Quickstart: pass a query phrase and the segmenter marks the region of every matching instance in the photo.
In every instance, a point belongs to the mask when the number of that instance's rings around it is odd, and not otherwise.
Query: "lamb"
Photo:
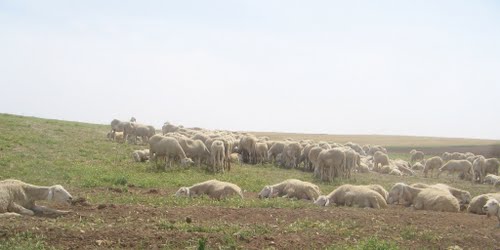
[[[463,173],[466,177],[471,175],[473,176],[472,164],[469,161],[465,160],[450,160],[440,168],[438,173],[437,178],[442,172],[447,171],[451,174],[456,173]]]
[[[424,159],[424,153],[421,151],[413,150],[409,153],[411,154],[410,161],[411,163],[423,161]]]
[[[337,188],[329,194],[325,196],[320,196],[315,202],[316,205],[327,206],[331,204],[352,206],[353,205],[360,207],[376,208],[377,209],[383,208],[387,208],[387,204],[384,196],[387,195],[387,191],[378,185],[358,186],[346,184]]]
[[[443,161],[440,156],[436,156],[431,158],[430,158],[425,162],[424,171],[423,169],[424,175],[424,177],[427,177],[427,174],[430,170],[431,172],[431,179],[432,177],[434,168],[435,169],[439,169],[443,165]]]
[[[498,200],[494,198],[490,198],[483,207],[483,210],[486,214],[488,218],[492,215],[496,216],[498,220],[497,228],[500,228],[500,204]]]
[[[284,181],[274,185],[269,186],[265,186],[261,191],[258,196],[260,198],[273,198],[279,196],[279,197],[303,199],[315,201],[318,197],[320,195],[320,191],[318,186],[311,183],[295,179],[288,179]]]
[[[460,208],[459,201],[448,191],[442,189],[431,187],[425,188],[423,189],[409,186],[403,183],[396,183],[391,189],[387,200],[388,204],[401,203],[408,206],[413,204],[413,207],[418,210],[429,210],[436,211],[455,212],[459,212]]]
[[[141,150],[134,150],[132,154],[132,156],[136,163],[137,162],[147,162],[149,160],[150,154],[149,149],[145,149]]]
[[[224,173],[224,169],[225,151],[224,143],[220,140],[216,140],[212,143],[211,148],[211,153],[213,168],[213,173],[221,171],[220,172]]]
[[[191,159],[187,157],[184,151],[179,143],[176,138],[162,136],[160,135],[156,135],[151,137],[149,141],[150,147],[150,158],[155,160],[155,164],[157,164],[157,158],[161,156],[166,158],[165,159],[166,162],[165,167],[166,170],[167,166],[171,167],[172,160],[176,157],[180,158],[181,162],[183,166],[190,164],[195,164]]]
[[[321,151],[318,157],[318,168],[320,175],[320,179],[323,181],[327,181],[329,182],[334,180],[334,178],[343,176],[343,171],[345,164],[345,153],[339,149],[335,148],[333,149],[325,150]]]
[[[45,213],[59,215],[63,215],[69,213],[69,211],[62,211],[53,209],[43,206],[36,205],[35,202],[41,200],[46,200],[52,202],[65,203],[69,204],[71,202],[73,197],[61,185],[47,186],[38,186],[29,184],[18,180],[9,179],[7,180],[0,181],[0,217],[9,217],[25,215],[35,215],[35,213]]]
[[[485,211],[483,211],[483,208],[487,201],[491,198],[493,198],[497,200],[500,200],[500,193],[486,193],[488,194],[483,194],[473,197],[467,209],[468,213],[481,214],[485,214]]]
[[[243,194],[241,188],[235,184],[227,182],[224,182],[213,179],[214,180],[210,180],[203,182],[199,183],[189,187],[182,187],[177,191],[175,195],[179,197],[181,196],[194,197],[202,195],[206,195],[214,199],[223,199],[229,197],[233,195],[239,195],[243,200]]]
[[[125,142],[124,136],[124,132],[112,132],[113,134],[112,138],[117,142],[121,143]]]

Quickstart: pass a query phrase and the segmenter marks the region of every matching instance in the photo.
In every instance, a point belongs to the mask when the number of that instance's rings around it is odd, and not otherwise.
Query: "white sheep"
[[[424,159],[424,153],[422,151],[418,151],[414,149],[409,153],[411,154],[410,161],[411,163],[423,161]]]
[[[467,211],[470,213],[481,214],[485,214],[484,210],[483,212],[483,207],[490,198],[494,198],[498,200],[500,200],[500,193],[486,193],[488,194],[483,194],[473,197],[468,207]]]
[[[212,142],[210,151],[211,151],[212,160],[213,168],[213,173],[221,171],[220,172],[224,173],[224,169],[225,151],[224,143],[220,140],[216,140]]]
[[[276,197],[293,198],[311,200],[316,200],[320,194],[320,191],[318,186],[311,183],[295,179],[288,179],[284,181],[274,185],[266,186],[262,189],[258,196],[260,198],[272,198]]]
[[[443,165],[443,161],[441,157],[437,156],[436,156],[426,160],[425,165],[423,169],[424,175],[424,177],[427,177],[427,174],[430,170],[431,172],[431,179],[432,177],[434,168],[435,169],[439,169]]]
[[[459,212],[460,208],[459,201],[448,191],[442,189],[430,187],[426,188],[418,188],[409,186],[403,183],[397,183],[390,189],[387,201],[389,204],[400,203],[407,206],[412,205],[415,209],[420,210],[445,211],[446,212]]]
[[[500,176],[499,176],[492,174],[487,174],[485,178],[484,176],[484,183],[487,184],[493,184],[493,185],[498,181],[500,181]]]
[[[466,177],[469,176],[473,176],[472,164],[469,161],[465,160],[450,160],[440,168],[439,167],[439,171],[437,175],[439,178],[439,176],[442,172],[447,171],[451,174],[456,173],[462,174]],[[474,179],[473,177],[472,180]]]
[[[36,213],[47,213],[61,215],[69,213],[68,211],[62,211],[53,209],[35,204],[36,201],[45,200],[52,202],[65,203],[69,204],[72,200],[72,196],[61,185],[47,186],[37,186],[25,183],[19,180],[7,179],[9,180],[0,181],[0,217],[7,217],[25,215],[33,215]]]
[[[148,161],[150,156],[149,149],[145,149],[141,150],[134,150],[132,154],[132,156],[136,163],[137,162],[144,162]]]
[[[243,194],[241,188],[235,184],[227,182],[224,182],[213,179],[214,180],[210,180],[203,182],[199,183],[189,187],[182,187],[177,191],[175,195],[179,197],[180,196],[194,197],[202,195],[206,195],[212,198],[217,199],[222,199],[234,195],[239,195],[243,200]]]
[[[181,161],[181,165],[195,164],[191,159],[187,157],[184,151],[179,143],[177,139],[171,137],[167,137],[160,135],[154,135],[149,139],[150,151],[150,158],[155,160],[155,165],[158,157],[165,157],[165,170],[167,166],[171,167],[172,162],[175,157],[179,158]]]
[[[387,154],[381,151],[376,151],[373,156],[374,170],[378,172],[379,168],[379,164],[381,165],[380,167],[382,167],[388,165],[389,165],[389,158]]]
[[[387,191],[378,185],[357,186],[355,185],[346,184],[339,187],[334,190],[329,194],[325,196],[320,196],[315,202],[316,205],[323,206],[329,206],[330,204],[343,205],[350,206],[355,205],[359,207],[376,208],[376,209],[388,207],[385,198]]]
[[[498,220],[497,228],[498,226],[500,229],[500,204],[498,200],[494,198],[490,198],[483,207],[483,210],[486,214],[488,218],[492,215],[496,216]]]
[[[470,193],[468,191],[452,187],[448,185],[440,183],[435,184],[431,185],[420,183],[416,183],[411,185],[412,187],[421,188],[428,188],[428,187],[441,189],[447,191],[449,191],[454,197],[458,199],[461,205],[469,204],[471,201],[472,197]]]

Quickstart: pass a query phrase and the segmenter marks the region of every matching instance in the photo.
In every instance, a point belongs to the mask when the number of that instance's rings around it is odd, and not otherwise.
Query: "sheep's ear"
[[[47,195],[47,200],[50,201],[53,199],[53,195],[54,191],[52,190],[55,188],[51,187],[49,189],[48,197]]]

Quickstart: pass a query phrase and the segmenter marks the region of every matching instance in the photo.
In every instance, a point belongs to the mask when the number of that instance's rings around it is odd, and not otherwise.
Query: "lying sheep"
[[[443,160],[438,156],[434,156],[436,157],[429,158],[425,163],[424,170],[423,168],[424,176],[425,177],[427,177],[427,174],[430,170],[431,174],[431,179],[432,177],[434,168],[435,169],[440,169],[443,164]]]
[[[146,162],[148,161],[150,156],[149,149],[145,149],[141,150],[134,150],[132,154],[132,156],[136,163],[137,162]]]
[[[482,183],[496,185],[494,184],[498,181],[500,181],[500,176],[498,176],[493,174],[489,174],[484,177],[484,182]]]
[[[473,174],[472,165],[469,161],[465,160],[450,160],[440,168],[438,173],[437,178],[442,172],[447,171],[451,174],[456,173],[460,174],[464,174],[467,178],[467,176],[472,176]]]
[[[419,170],[424,170],[424,166],[421,162],[417,162],[411,167],[412,170],[421,171]]]
[[[483,210],[486,214],[488,218],[492,215],[496,216],[498,220],[497,228],[498,226],[500,229],[500,204],[498,200],[494,198],[490,198],[483,207]]]
[[[69,213],[68,211],[62,211],[53,209],[35,204],[36,201],[45,200],[52,202],[65,203],[69,204],[72,200],[72,196],[60,185],[56,185],[48,187],[46,186],[35,186],[18,180],[8,179],[9,180],[0,181],[0,217],[8,217],[24,215],[28,215],[32,216],[36,213],[48,213],[58,215],[63,215]]]
[[[468,213],[481,214],[486,214],[483,210],[483,208],[486,203],[490,198],[494,198],[495,199],[500,200],[500,193],[486,193],[488,194],[483,194],[473,197],[467,209]]]
[[[458,199],[461,205],[469,204],[471,201],[472,197],[470,193],[468,191],[452,187],[448,185],[440,183],[435,184],[431,185],[420,183],[416,183],[411,185],[412,187],[421,188],[428,188],[428,187],[441,189],[447,191],[449,191],[454,197]]]
[[[448,191],[442,189],[430,187],[426,188],[418,188],[409,186],[403,183],[396,183],[390,190],[387,202],[391,204],[399,203],[407,206],[411,205],[418,210],[426,210],[450,212],[459,212],[460,208],[459,201]]]
[[[337,188],[329,194],[325,196],[320,196],[315,202],[316,205],[323,206],[329,206],[330,204],[351,206],[355,205],[359,207],[374,208],[378,209],[388,207],[384,196],[388,192],[379,185],[358,186],[346,184]]]
[[[320,191],[318,186],[311,183],[295,179],[288,179],[284,181],[274,185],[269,186],[265,186],[261,191],[258,196],[260,198],[272,198],[276,197],[293,198],[311,200],[316,200],[320,194]]]
[[[180,196],[194,197],[204,195],[208,196],[215,199],[222,199],[234,195],[239,195],[243,200],[243,194],[241,188],[236,185],[232,183],[219,181],[214,179],[200,183],[199,183],[189,187],[182,187],[177,191],[175,195],[179,197]]]

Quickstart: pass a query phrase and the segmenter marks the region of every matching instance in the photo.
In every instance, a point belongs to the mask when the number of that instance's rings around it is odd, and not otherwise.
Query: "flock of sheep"
[[[282,168],[300,168],[311,173],[319,181],[329,182],[337,178],[350,178],[353,172],[363,173],[372,172],[401,176],[406,175],[412,176],[421,171],[426,178],[430,171],[431,178],[434,170],[438,170],[437,177],[443,172],[456,175],[460,178],[468,181],[500,185],[498,170],[500,163],[496,158],[487,159],[483,156],[470,153],[446,153],[426,159],[423,152],[412,149],[410,162],[399,159],[390,159],[384,147],[375,145],[360,145],[353,143],[340,144],[307,140],[295,141],[288,139],[284,141],[272,141],[265,137],[258,138],[247,133],[220,131],[210,131],[199,128],[186,128],[165,123],[162,129],[162,134],[157,134],[154,127],[136,123],[134,119],[128,123],[114,119],[111,123],[111,130],[108,134],[109,139],[121,142],[145,143],[149,148],[134,151],[132,155],[134,160],[140,162],[153,161],[157,167],[159,159],[164,159],[166,168],[177,162],[183,165],[207,165],[211,171],[224,173],[231,170],[231,163],[261,164],[268,162]],[[338,187],[327,195],[322,195],[318,185],[294,179],[289,179],[274,185],[265,186],[258,195],[259,199],[279,197],[309,200],[320,206],[353,206],[380,209],[387,208],[388,204],[402,204],[418,210],[426,210],[456,212],[467,206],[467,211],[472,213],[498,216],[500,227],[500,193],[483,194],[472,198],[469,192],[443,184],[430,185],[419,183],[408,185],[404,183],[395,183],[388,193],[381,185],[354,185],[346,184]],[[61,214],[66,212],[35,205],[35,201],[40,200],[70,202],[73,198],[64,188],[58,185],[50,187],[35,186],[15,180],[0,181],[0,216],[32,215],[39,212]],[[182,187],[176,192],[177,196],[194,197],[204,195],[217,199],[221,199],[235,195],[244,198],[242,190],[236,184],[214,180],[210,180],[187,187]]]

